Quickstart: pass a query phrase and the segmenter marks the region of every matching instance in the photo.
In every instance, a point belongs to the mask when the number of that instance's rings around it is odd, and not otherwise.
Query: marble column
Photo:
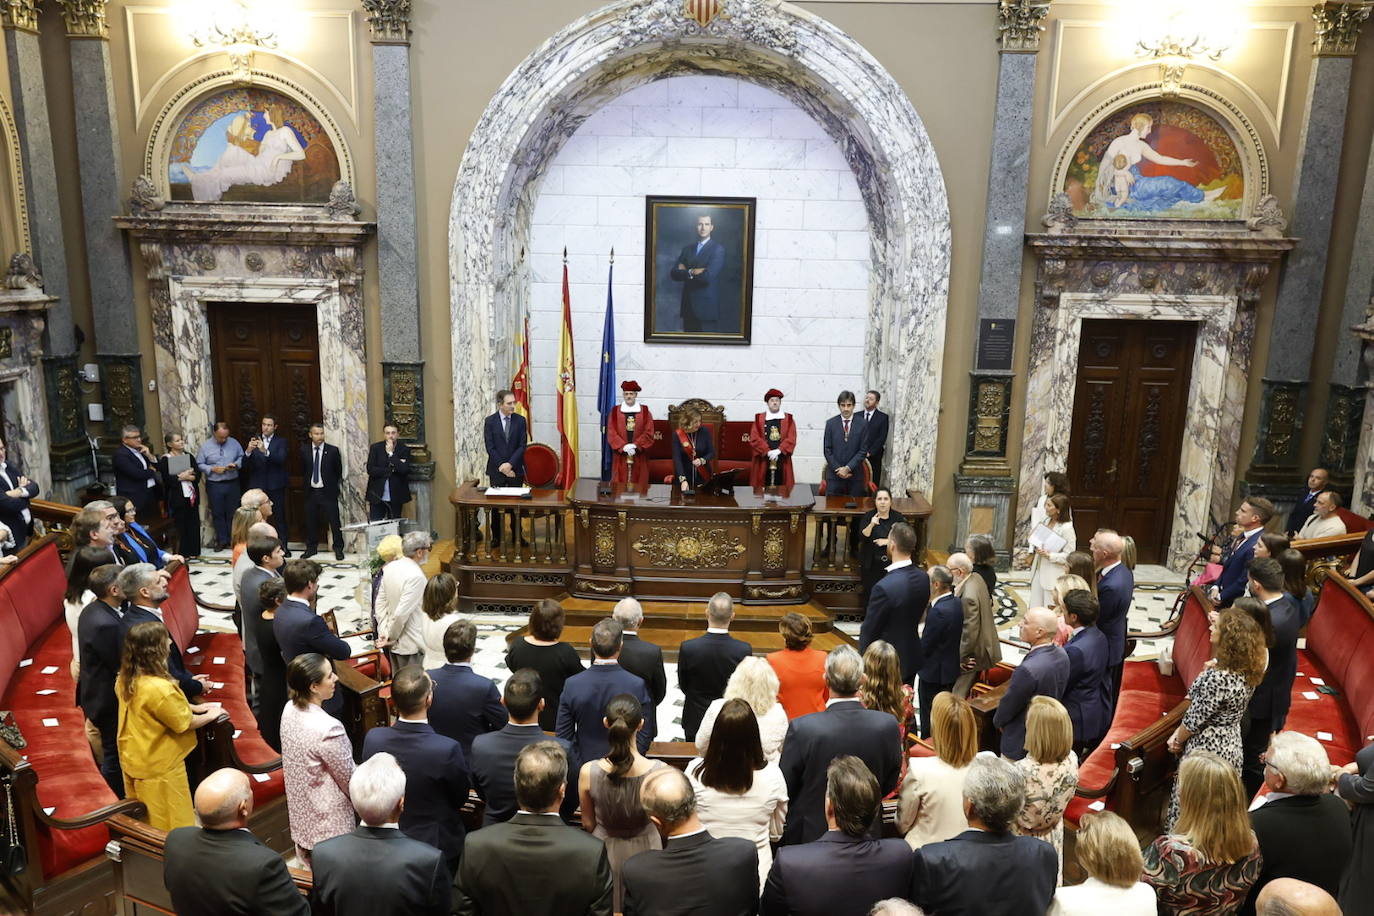
[[[143,425],[145,418],[138,325],[134,311],[132,277],[126,240],[112,220],[123,213],[125,185],[120,165],[121,153],[106,16],[107,0],[59,0],[69,40],[87,271],[89,276],[97,357],[101,370],[107,445],[118,445],[118,432],[124,424]]]
[[[1312,9],[1316,29],[1299,158],[1294,182],[1291,234],[1303,241],[1290,254],[1281,279],[1273,315],[1258,434],[1248,481],[1250,492],[1282,500],[1304,476],[1299,466],[1303,419],[1309,393],[1314,342],[1313,304],[1321,301],[1336,194],[1352,67],[1360,27],[1371,11],[1363,2],[1318,2]],[[1333,458],[1343,466],[1347,482],[1354,463],[1348,446],[1351,412],[1359,413],[1360,394],[1355,390],[1356,364],[1352,354],[1347,354],[1343,371],[1332,379],[1337,384],[1326,425],[1341,431],[1323,461]]]
[[[397,424],[401,437],[410,444],[414,458],[411,480],[418,524],[427,531],[433,527],[432,516],[434,465],[426,443],[423,362],[421,357],[416,218],[416,189],[412,127],[410,32],[411,0],[362,0],[372,42],[378,246],[378,279],[381,299],[382,363],[386,421]]]
[[[991,533],[1001,566],[1011,559],[1011,506],[1016,483],[1006,458],[1007,428],[1014,382],[1011,364],[1014,354],[1015,324],[1019,308],[1029,176],[1029,149],[1027,138],[1031,135],[1038,51],[1050,0],[999,0],[1000,56],[978,304],[979,335],[971,386],[966,453],[955,480],[957,498],[956,543],[961,545],[969,532]]]

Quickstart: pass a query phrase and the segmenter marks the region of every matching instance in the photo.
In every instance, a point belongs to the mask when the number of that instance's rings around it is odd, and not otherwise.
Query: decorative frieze
[[[1040,23],[1047,16],[1050,0],[1000,0],[998,28],[1000,37],[1000,48],[1002,52],[1023,53],[1036,53],[1040,48],[1041,34],[1046,30]]]
[[[1312,11],[1315,28],[1315,33],[1312,46],[1314,57],[1351,57],[1355,55],[1360,29],[1374,8],[1368,2],[1317,2]]]
[[[362,0],[362,4],[368,22],[373,43],[409,43],[412,0]]]
[[[43,278],[39,272],[32,256],[27,252],[17,252],[11,259],[4,285],[8,289],[43,289]]]
[[[1321,450],[1321,463],[1330,473],[1333,478],[1347,479],[1354,473],[1366,395],[1366,387],[1331,384],[1329,394]]]
[[[385,403],[385,418],[397,426],[400,437],[408,443],[425,442],[423,363],[397,362],[383,362],[383,391]]]
[[[984,374],[972,373],[972,378],[964,473],[976,473],[968,466],[977,465],[982,473],[989,459],[1004,461],[1006,454],[1012,385],[1012,377],[1008,374]]]
[[[56,0],[61,8],[68,37],[85,38],[108,39],[106,8],[108,0]]]
[[[36,33],[39,29],[40,0],[0,0],[0,25],[7,29],[19,29]]]

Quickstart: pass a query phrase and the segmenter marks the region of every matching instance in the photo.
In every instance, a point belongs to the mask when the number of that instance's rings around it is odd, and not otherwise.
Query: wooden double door
[[[1173,519],[1197,325],[1191,322],[1143,320],[1083,320],[1067,471],[1070,482],[1073,523],[1082,550],[1099,527],[1107,527],[1134,538],[1140,563],[1164,563]]]
[[[304,533],[303,489],[308,471],[300,454],[311,424],[323,419],[316,311],[313,305],[221,303],[208,305],[216,416],[229,422],[232,435],[245,447],[250,439],[260,434],[261,417],[268,414],[277,420],[277,433],[290,444],[287,461],[288,481],[286,514],[292,539],[300,540]]]

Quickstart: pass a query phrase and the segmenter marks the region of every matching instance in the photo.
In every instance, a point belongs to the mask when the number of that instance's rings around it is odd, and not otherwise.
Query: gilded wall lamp
[[[183,13],[186,23],[186,34],[197,48],[222,49],[229,58],[235,81],[244,85],[251,84],[254,56],[258,49],[273,50],[277,48],[278,30],[272,22],[273,17],[260,2],[251,3],[246,0],[198,0],[183,5]]]
[[[1159,61],[1162,95],[1169,97],[1177,95],[1182,83],[1185,71],[1190,61],[1203,59],[1217,61],[1230,46],[1231,40],[1226,27],[1216,28],[1216,15],[1202,16],[1189,11],[1178,10],[1167,16],[1156,19],[1159,24],[1147,29],[1147,33],[1137,39],[1136,56]]]

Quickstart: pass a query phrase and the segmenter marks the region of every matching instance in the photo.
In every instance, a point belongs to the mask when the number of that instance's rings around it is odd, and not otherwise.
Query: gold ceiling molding
[[[106,11],[108,0],[57,0],[61,10],[67,34],[70,38],[92,38],[109,40]]]
[[[398,44],[408,44],[410,39],[411,0],[361,0],[371,33],[371,41],[375,44],[393,43]]]
[[[39,23],[40,5],[39,0],[0,0],[0,25],[7,29],[18,29],[37,33],[39,29]]]
[[[1360,27],[1369,18],[1372,7],[1368,2],[1317,2],[1312,11],[1315,28],[1312,50],[1315,57],[1351,57],[1355,56]]]

